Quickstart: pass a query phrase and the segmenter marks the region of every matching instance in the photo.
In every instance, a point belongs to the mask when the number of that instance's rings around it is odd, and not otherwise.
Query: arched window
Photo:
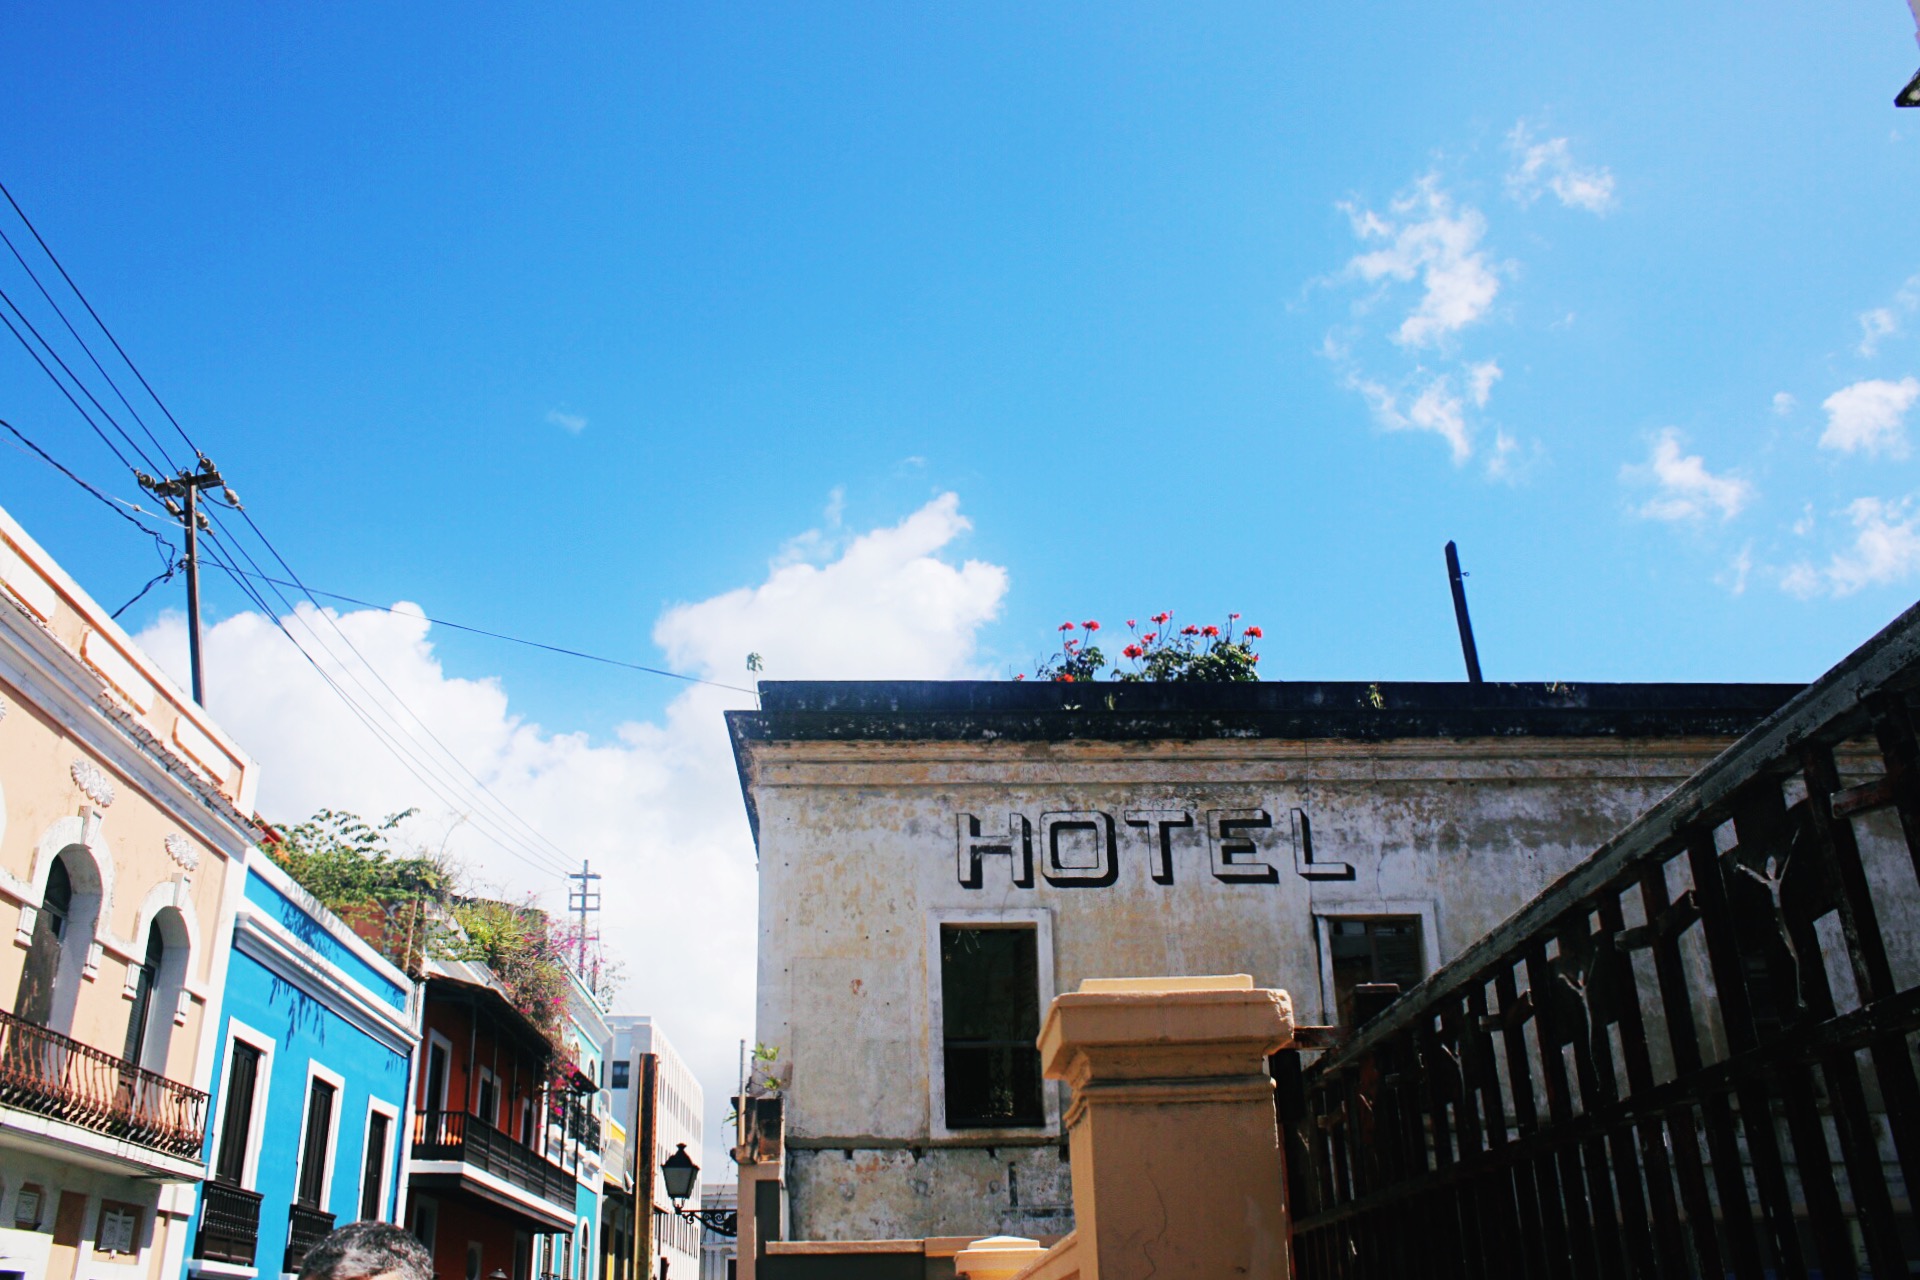
[[[35,920],[30,947],[20,978],[13,1009],[18,1018],[45,1027],[52,1020],[64,946],[72,907],[73,889],[64,854],[52,866]]]

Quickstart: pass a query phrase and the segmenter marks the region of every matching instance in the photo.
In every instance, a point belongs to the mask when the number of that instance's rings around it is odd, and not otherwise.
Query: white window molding
[[[387,1145],[381,1150],[381,1181],[375,1221],[393,1221],[389,1214],[398,1162],[397,1152],[405,1142],[405,1136],[401,1128],[401,1115],[399,1105],[370,1096],[363,1123],[362,1163],[354,1190],[354,1209],[357,1217],[364,1188],[365,1159],[372,1146],[373,1118],[384,1115],[388,1121]]]
[[[310,1060],[307,1065],[306,1084],[302,1092],[300,1132],[296,1148],[295,1181],[297,1188],[307,1145],[307,1130],[311,1109],[312,1084],[316,1079],[332,1085],[333,1093],[328,1130],[328,1141],[322,1169],[320,1210],[333,1213],[335,1163],[339,1145],[341,1115],[345,1099],[345,1078],[316,1060]]]
[[[233,1047],[236,1039],[254,1048],[260,1055],[255,1084],[241,1184],[247,1190],[257,1189],[259,1159],[263,1140],[274,1057],[277,1045],[275,1038],[236,1018],[229,1017],[226,1030],[224,1051],[220,1060],[222,1074],[218,1077],[213,1131],[216,1136],[207,1160],[206,1177],[210,1181],[225,1130]]]
[[[946,1123],[946,1096],[941,949],[942,926],[1021,928],[1035,932],[1039,1015],[1043,1024],[1057,992],[1051,908],[963,909],[934,909],[926,915],[926,1049],[928,1065],[929,1137],[935,1141],[964,1139],[972,1143],[985,1143],[993,1139],[1031,1142],[1037,1137],[1057,1134],[1061,1126],[1061,1086],[1056,1082],[1042,1081],[1044,1125],[1030,1127],[949,1129]]]
[[[1335,902],[1314,903],[1313,914],[1320,983],[1320,1024],[1331,1025],[1337,1021],[1331,939],[1331,922],[1342,919],[1370,919],[1384,917],[1418,917],[1420,921],[1423,963],[1428,976],[1441,967],[1437,919],[1437,906],[1435,900],[1381,899],[1341,899]]]

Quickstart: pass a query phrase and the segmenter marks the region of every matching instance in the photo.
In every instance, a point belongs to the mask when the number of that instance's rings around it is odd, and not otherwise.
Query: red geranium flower
[[[1082,623],[1083,628],[1091,633],[1100,630],[1100,623],[1097,621],[1087,621]]]
[[[1201,630],[1196,626],[1190,624],[1183,627],[1180,634],[1188,636],[1199,635]]]
[[[1017,682],[1023,681],[1025,677],[1023,673],[1014,675],[1014,681]]]
[[[1146,633],[1142,638],[1144,644],[1150,644],[1158,637],[1158,632]]]
[[[1244,630],[1246,636],[1257,639],[1263,637],[1263,630],[1258,626],[1250,626]]]
[[[1133,619],[1127,619],[1126,624],[1130,629],[1134,629],[1136,626],[1136,621]]]
[[[1230,620],[1238,620],[1242,615],[1236,612],[1229,614]]]
[[[1201,629],[1200,634],[1207,637],[1216,637],[1220,634],[1219,629],[1215,626],[1209,625]]]
[[[1170,612],[1163,612],[1153,616],[1152,621],[1158,624],[1165,624],[1172,616]]]
[[[1071,622],[1063,622],[1057,629],[1064,632],[1073,630],[1075,625]]]
[[[1130,659],[1136,659],[1142,656],[1143,652],[1142,648],[1136,644],[1130,644],[1123,649],[1123,656]]]
[[[1059,678],[1061,682],[1076,682],[1076,677],[1070,673],[1063,673]]]

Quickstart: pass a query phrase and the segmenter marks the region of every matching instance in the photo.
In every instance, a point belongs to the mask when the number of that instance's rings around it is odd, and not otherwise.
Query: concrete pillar
[[[962,1280],[1010,1280],[1026,1268],[1042,1259],[1047,1252],[1034,1240],[1020,1237],[998,1236],[976,1240],[955,1255],[955,1274]]]
[[[1047,1078],[1068,1081],[1075,1095],[1068,1113],[1079,1280],[1143,1280],[1179,1276],[1283,1280],[1290,1274],[1282,1160],[1266,1057],[1290,1042],[1294,1022],[1288,993],[1254,988],[1249,976],[1093,980],[1054,1001],[1038,1041]]]

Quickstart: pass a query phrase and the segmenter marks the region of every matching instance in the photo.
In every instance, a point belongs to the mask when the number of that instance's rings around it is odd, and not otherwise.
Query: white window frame
[[[474,1083],[471,1114],[475,1115],[487,1124],[504,1133],[509,1131],[499,1123],[504,1102],[499,1075],[488,1067],[479,1065],[474,1072]],[[493,1115],[483,1115],[478,1110],[484,1089],[490,1083],[492,1087],[493,1101]]]
[[[313,1080],[317,1079],[332,1085],[334,1092],[322,1178],[321,1212],[333,1212],[335,1166],[339,1145],[341,1116],[346,1098],[345,1077],[315,1060],[310,1060],[302,1093],[300,1131],[294,1165],[294,1187],[296,1196],[302,1170],[300,1162],[304,1159]]]
[[[1418,917],[1420,924],[1425,975],[1431,975],[1441,967],[1437,919],[1437,905],[1434,900],[1344,899],[1334,903],[1316,903],[1312,909],[1320,979],[1320,1024],[1331,1025],[1337,1020],[1337,1007],[1334,995],[1335,987],[1331,954],[1331,923],[1341,919],[1373,919],[1383,917]]]
[[[275,1038],[236,1018],[229,1017],[225,1037],[225,1049],[220,1061],[223,1070],[217,1081],[218,1098],[215,1104],[214,1137],[205,1165],[205,1179],[212,1182],[214,1167],[225,1129],[228,1088],[235,1040],[243,1041],[260,1053],[260,1062],[255,1087],[247,1150],[244,1157],[241,1185],[245,1190],[256,1190],[273,1062],[277,1046]]]
[[[400,1111],[398,1105],[370,1096],[363,1125],[362,1162],[354,1187],[355,1209],[357,1215],[363,1187],[364,1165],[367,1152],[371,1149],[372,1121],[376,1115],[386,1116],[389,1124],[389,1146],[397,1145],[396,1139],[404,1140],[400,1126]],[[382,1150],[382,1173],[376,1221],[392,1222],[387,1215],[392,1201],[392,1193],[398,1158],[388,1159],[388,1151]]]
[[[1035,933],[1038,986],[1038,1007],[1043,1024],[1057,991],[1051,908],[935,909],[926,915],[926,1049],[928,1061],[928,1130],[931,1140],[964,1140],[971,1146],[997,1139],[1003,1143],[1025,1141],[1029,1144],[1042,1135],[1050,1140],[1061,1130],[1061,1087],[1058,1082],[1042,1081],[1044,1125],[1031,1127],[948,1129],[945,1119],[944,1022],[940,941],[942,926],[1029,928]]]
[[[432,1062],[431,1049],[436,1045],[443,1050],[440,1086],[442,1112],[455,1110],[449,1095],[451,1083],[451,1066],[453,1059],[453,1047],[450,1040],[438,1031],[429,1031],[427,1037],[427,1050],[421,1054],[421,1084],[419,1096],[422,1111],[429,1092],[427,1085]],[[463,1112],[467,1110],[465,1099],[457,1110]]]

